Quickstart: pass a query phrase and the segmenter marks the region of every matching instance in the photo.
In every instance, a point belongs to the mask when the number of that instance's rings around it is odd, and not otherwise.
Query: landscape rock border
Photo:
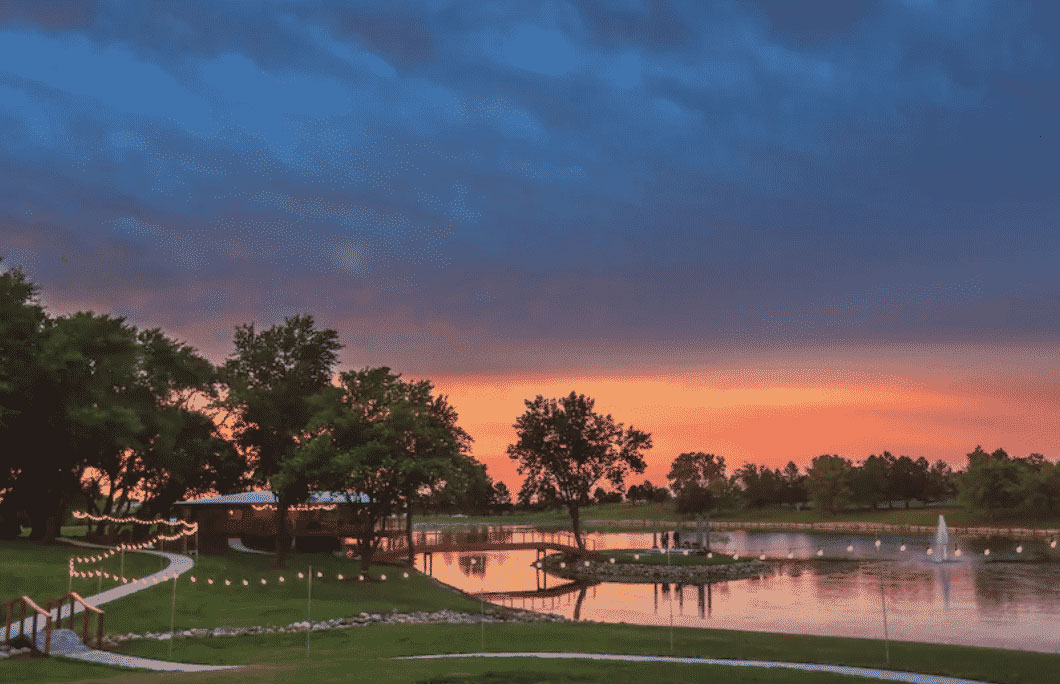
[[[196,628],[177,631],[171,634],[167,632],[130,633],[121,635],[107,635],[103,642],[108,649],[127,641],[138,640],[166,641],[171,639],[188,638],[226,637],[252,635],[302,633],[346,629],[377,624],[476,624],[480,622],[497,623],[566,622],[566,617],[552,614],[508,609],[503,613],[496,611],[488,611],[483,615],[447,610],[431,612],[396,613],[360,613],[354,616],[317,621],[297,621],[284,626],[249,626],[243,627],[221,626],[213,628]]]

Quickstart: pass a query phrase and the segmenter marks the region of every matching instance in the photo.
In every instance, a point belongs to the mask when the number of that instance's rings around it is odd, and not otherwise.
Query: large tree
[[[15,484],[15,497],[29,518],[32,529],[31,537],[47,542],[56,535],[66,508],[81,496],[81,482],[87,470],[97,468],[138,444],[143,432],[142,416],[130,387],[135,387],[139,356],[136,330],[122,319],[88,312],[79,312],[50,322],[43,331],[36,378],[29,400],[31,405],[19,419],[13,446],[20,457],[20,471]]]
[[[385,367],[345,372],[340,377],[340,388],[326,400],[302,449],[306,466],[322,468],[331,487],[346,493],[348,501],[358,507],[361,530],[357,537],[362,567],[367,570],[379,543],[379,524],[400,511],[406,512],[406,534],[410,556],[414,552],[411,538],[412,508],[423,499],[435,493],[450,479],[460,480],[462,470],[469,465],[467,453],[470,437],[456,425],[457,415],[444,396],[433,397],[433,386],[427,381],[406,381]]]
[[[676,500],[677,512],[684,514],[707,515],[731,500],[731,484],[726,475],[725,458],[714,454],[702,452],[686,452],[680,454],[674,459],[667,477]]]
[[[170,505],[181,498],[210,491],[229,492],[241,485],[246,463],[237,450],[218,433],[216,425],[205,409],[218,395],[217,369],[189,345],[170,338],[157,329],[148,329],[136,334],[138,355],[133,374],[121,394],[125,405],[136,414],[139,429],[128,443],[104,456],[87,469],[83,481],[89,501],[94,502],[97,513],[122,516],[128,513],[134,498],[142,496],[141,517],[155,517],[168,513]]]
[[[618,491],[624,491],[624,479],[629,472],[642,473],[646,466],[642,453],[653,445],[649,434],[615,422],[610,415],[600,415],[594,411],[595,400],[572,391],[569,395],[558,399],[547,399],[539,394],[534,400],[525,400],[526,410],[516,421],[517,441],[506,449],[509,457],[519,462],[518,472],[525,477],[522,489],[527,498],[554,499],[566,506],[571,518],[573,531],[578,547],[584,549],[579,510],[588,501],[593,490],[601,481],[608,480]]]
[[[958,499],[964,505],[976,510],[985,512],[992,520],[999,512],[1015,510],[1021,503],[1026,493],[1026,476],[1021,476],[1024,469],[1018,459],[1013,459],[1001,448],[989,454],[978,445],[971,453],[967,454],[967,468],[960,478]]]
[[[25,459],[33,457],[31,432],[21,428],[34,417],[25,414],[32,411],[37,388],[41,339],[46,320],[45,312],[38,302],[38,288],[18,269],[7,269],[0,258],[0,445],[0,512],[0,538],[12,538],[19,533],[19,507],[14,492],[14,485]]]
[[[312,316],[305,315],[287,318],[282,325],[275,325],[259,332],[252,324],[237,326],[234,340],[235,350],[222,368],[222,376],[227,385],[227,393],[221,402],[234,419],[233,432],[236,442],[249,455],[255,482],[270,489],[276,497],[276,565],[283,568],[291,542],[287,514],[290,506],[306,501],[313,486],[317,484],[298,450],[317,408],[313,400],[328,390],[341,346],[336,330],[317,328]]]
[[[849,460],[837,455],[822,455],[814,458],[810,467],[807,471],[806,487],[815,507],[819,511],[825,511],[834,515],[851,504],[853,499],[853,492],[851,485],[853,466]]]

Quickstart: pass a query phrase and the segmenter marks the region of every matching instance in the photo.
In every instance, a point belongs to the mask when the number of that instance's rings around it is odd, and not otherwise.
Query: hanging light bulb
[[[822,557],[823,555],[823,549],[818,549],[817,554],[818,557]]]
[[[905,544],[902,544],[900,547],[900,551],[906,551],[907,548]]]
[[[408,572],[404,572],[403,574],[403,578],[407,579],[409,577],[409,573]]]
[[[380,580],[383,581],[384,581],[388,578],[387,577],[385,574],[381,574],[380,576]]]
[[[988,548],[984,550],[984,556],[989,556],[990,554],[990,549]]]

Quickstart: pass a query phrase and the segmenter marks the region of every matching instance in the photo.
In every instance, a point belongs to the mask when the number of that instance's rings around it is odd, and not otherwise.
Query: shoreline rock
[[[568,622],[567,618],[553,614],[511,609],[506,609],[503,613],[498,610],[487,610],[484,616],[449,610],[430,612],[400,613],[362,613],[352,616],[311,622],[303,620],[283,626],[252,626],[240,627],[224,626],[178,630],[172,634],[168,632],[150,632],[143,634],[130,633],[104,636],[105,647],[111,648],[127,641],[147,639],[161,641],[184,638],[228,637],[250,635],[299,633],[346,629],[377,624],[476,624],[482,621],[489,623],[511,622],[518,623],[543,622]]]
[[[544,563],[544,568],[550,573],[570,580],[623,583],[659,583],[672,582],[690,584],[724,581],[764,576],[769,573],[769,565],[759,560],[752,560],[716,565],[653,565],[633,563],[612,563],[590,560],[587,567],[583,561],[572,562],[565,568],[558,567],[560,560],[551,555]]]

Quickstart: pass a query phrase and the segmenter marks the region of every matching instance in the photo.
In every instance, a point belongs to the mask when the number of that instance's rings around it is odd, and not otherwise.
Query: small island
[[[674,582],[691,584],[723,581],[761,576],[766,572],[767,564],[754,558],[681,550],[667,554],[656,549],[641,550],[635,549],[616,549],[602,552],[594,557],[578,557],[562,553],[551,554],[541,561],[541,567],[550,573],[568,579],[582,581],[602,581],[626,583],[645,583]]]

